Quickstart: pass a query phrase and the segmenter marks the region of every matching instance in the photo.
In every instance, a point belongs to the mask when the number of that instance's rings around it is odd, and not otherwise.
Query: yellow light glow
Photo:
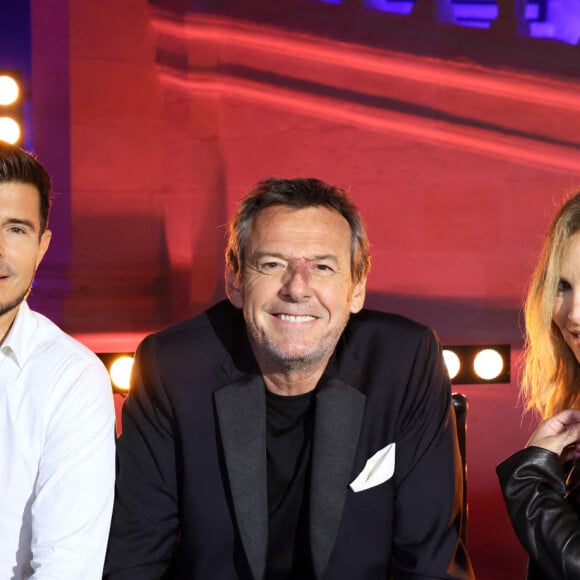
[[[495,349],[484,349],[475,356],[474,363],[474,372],[481,378],[487,380],[491,380],[497,377],[502,372],[504,364],[503,360],[500,354]]]
[[[453,351],[445,349],[442,353],[449,375],[451,379],[455,378],[459,372],[461,367],[460,359]]]
[[[19,96],[20,90],[19,85],[13,77],[6,75],[0,75],[0,105],[4,106],[12,104],[16,102]]]
[[[130,386],[130,380],[132,368],[134,360],[132,356],[125,355],[116,359],[111,365],[109,371],[111,380],[116,387],[128,391]]]
[[[19,124],[13,119],[9,117],[0,117],[0,140],[13,144],[17,143],[20,138],[21,130]]]

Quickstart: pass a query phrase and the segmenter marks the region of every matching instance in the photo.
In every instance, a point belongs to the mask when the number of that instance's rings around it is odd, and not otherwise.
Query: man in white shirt
[[[111,389],[106,370],[95,355],[40,314],[30,310],[26,302],[36,270],[49,246],[51,234],[47,227],[50,204],[50,176],[36,158],[15,146],[0,142],[0,578],[18,580],[25,578],[71,580],[101,578],[114,495],[114,410]]]

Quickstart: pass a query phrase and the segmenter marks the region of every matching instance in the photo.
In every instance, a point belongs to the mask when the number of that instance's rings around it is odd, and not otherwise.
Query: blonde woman
[[[544,419],[525,447],[498,466],[497,471],[514,530],[529,555],[528,580],[580,579],[580,485],[580,462],[577,469],[575,463],[580,454],[580,193],[576,193],[561,207],[550,227],[541,256],[532,280],[525,306],[526,336],[525,364],[522,391],[528,409],[536,409]]]

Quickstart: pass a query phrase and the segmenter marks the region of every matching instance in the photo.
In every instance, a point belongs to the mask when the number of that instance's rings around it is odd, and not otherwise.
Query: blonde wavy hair
[[[580,366],[572,352],[566,344],[558,328],[552,320],[554,306],[558,291],[562,257],[566,243],[571,236],[580,230],[580,189],[558,211],[550,227],[528,291],[524,309],[526,330],[526,340],[524,352],[524,364],[521,391],[527,410],[535,409],[545,418],[567,408],[580,408]]]

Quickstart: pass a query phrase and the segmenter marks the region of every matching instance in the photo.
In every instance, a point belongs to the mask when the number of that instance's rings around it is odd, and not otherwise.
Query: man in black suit
[[[226,258],[227,300],[199,315],[146,338],[138,349],[131,391],[123,408],[123,433],[118,442],[118,469],[116,499],[105,572],[108,579],[281,580],[330,580],[474,578],[469,559],[460,540],[462,479],[449,382],[436,338],[429,329],[400,316],[362,310],[370,262],[367,238],[361,216],[342,190],[314,179],[267,179],[248,194],[232,222]]]

